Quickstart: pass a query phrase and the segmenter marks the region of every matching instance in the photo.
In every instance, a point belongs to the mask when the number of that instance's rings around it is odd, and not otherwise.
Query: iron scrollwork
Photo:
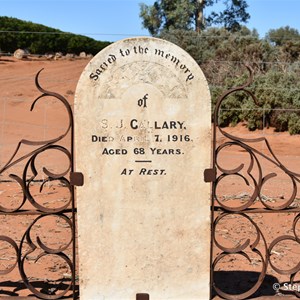
[[[265,136],[253,138],[249,138],[239,137],[229,133],[219,125],[219,116],[222,105],[228,97],[238,92],[244,93],[259,107],[258,100],[252,92],[248,89],[253,81],[253,71],[247,66],[250,75],[247,82],[241,86],[230,89],[220,96],[217,101],[214,113],[213,142],[213,169],[216,175],[214,180],[212,180],[212,201],[213,213],[212,238],[215,256],[212,260],[212,287],[215,293],[226,299],[244,299],[252,295],[258,291],[266,277],[268,267],[279,274],[284,275],[289,275],[291,284],[295,283],[295,278],[300,270],[300,263],[289,269],[283,270],[272,262],[272,255],[276,246],[282,242],[291,241],[300,244],[299,234],[297,236],[296,227],[300,218],[300,208],[294,205],[297,193],[297,185],[300,181],[300,174],[292,171],[283,164],[273,151],[269,142]],[[261,265],[261,269],[254,284],[248,286],[247,290],[240,293],[233,293],[225,292],[220,288],[216,282],[215,277],[217,265],[225,258],[231,255],[243,256],[251,264],[251,259],[247,253],[252,253],[259,256],[259,261]],[[294,219],[292,231],[293,235],[282,235],[270,241],[267,240],[258,223],[254,220],[256,216],[267,214],[289,213],[297,214]],[[231,247],[223,246],[222,241],[218,241],[217,234],[219,223],[230,217],[235,218],[239,218],[239,222],[233,228],[240,225],[242,219],[250,224],[254,228],[252,238],[254,235],[254,241],[250,242],[250,238]],[[265,161],[284,174],[291,184],[292,190],[289,197],[279,204],[271,204],[264,200],[263,190],[265,185],[269,183],[271,179],[276,178],[278,174],[275,172],[270,172],[264,173],[265,171],[262,161]],[[229,178],[235,178],[239,181],[240,185],[251,186],[252,189],[250,193],[245,194],[243,201],[232,201],[228,204],[220,198],[219,187]],[[231,168],[222,166],[222,161],[221,156],[222,152],[232,147],[236,147],[247,159],[247,163],[243,162]],[[259,143],[263,143],[266,150],[264,153],[254,146]],[[297,297],[300,297],[299,291],[295,290],[294,293]],[[217,137],[217,133],[219,134],[218,139],[220,141],[218,146]]]
[[[257,281],[247,291],[237,295],[223,292],[213,280],[214,291],[222,297],[228,299],[244,299],[254,294],[260,287],[266,275],[268,266],[278,273],[289,276],[292,284],[300,270],[300,263],[291,269],[283,270],[275,265],[271,259],[273,249],[282,241],[292,241],[300,244],[300,239],[296,229],[300,216],[300,209],[291,207],[295,200],[297,193],[297,185],[300,181],[300,174],[293,172],[283,165],[273,151],[266,137],[251,139],[240,138],[228,133],[219,126],[219,114],[222,104],[228,96],[236,92],[245,92],[257,105],[258,102],[254,94],[247,89],[253,81],[252,71],[248,68],[250,75],[248,82],[241,86],[228,90],[218,99],[214,114],[213,149],[213,167],[207,176],[214,180],[212,193],[213,201],[213,211],[218,214],[214,220],[212,230],[212,236],[215,247],[220,251],[212,263],[213,272],[222,259],[230,255],[238,255],[252,261],[247,252],[252,252],[260,258],[261,268]],[[45,90],[39,85],[39,78],[41,71],[35,77],[36,88],[42,93],[32,104],[31,109],[32,111],[40,100],[47,97],[54,97],[64,105],[68,116],[68,125],[64,133],[53,139],[42,141],[31,141],[23,139],[18,144],[13,154],[7,163],[0,171],[0,175],[8,171],[14,166],[22,162],[26,162],[22,175],[10,174],[10,179],[18,184],[22,192],[22,200],[16,207],[10,208],[0,205],[0,214],[12,216],[21,214],[34,216],[34,220],[30,222],[19,243],[7,235],[0,235],[0,241],[9,245],[13,250],[15,259],[7,269],[0,271],[0,275],[6,275],[10,273],[17,267],[24,284],[31,293],[42,299],[59,299],[65,296],[72,289],[72,298],[76,300],[76,272],[75,224],[74,181],[81,185],[84,180],[75,174],[73,168],[73,117],[72,110],[67,100],[59,94]],[[43,205],[38,202],[32,192],[32,185],[37,177],[38,173],[36,166],[36,162],[40,154],[50,151],[57,151],[65,156],[68,162],[68,166],[66,170],[57,174],[44,167],[42,172],[46,176],[39,187],[41,193],[47,183],[58,181],[69,192],[69,198],[63,205],[54,208]],[[31,281],[26,271],[26,261],[36,250],[40,250],[34,259],[36,263],[48,256],[56,256],[67,265],[71,272],[71,281],[67,284],[61,284],[62,290],[51,288],[46,291],[37,289]],[[249,222],[254,228],[254,240],[250,242],[250,238],[241,244],[230,247],[225,246],[217,239],[216,232],[217,225],[228,216],[237,216]],[[263,201],[262,189],[271,179],[276,177],[277,173],[264,174],[264,170],[260,159],[266,160],[285,173],[291,182],[292,192],[289,198],[282,204],[275,206]],[[269,244],[258,224],[250,217],[257,213],[280,213],[282,212],[293,212],[297,214],[293,222],[292,235],[283,235],[276,238]],[[64,245],[57,247],[50,246],[38,235],[34,238],[33,230],[39,222],[52,217],[64,221],[71,233],[71,237]],[[246,186],[253,185],[253,190],[244,203],[234,206],[226,205],[218,198],[217,191],[219,185],[229,176],[238,176]],[[248,155],[249,161],[248,166],[243,163],[231,169],[223,167],[222,162],[218,159],[223,150],[233,146],[238,147]],[[26,145],[37,148],[17,159],[17,155],[22,145]],[[71,135],[71,145],[70,150],[58,144],[62,140],[69,134]],[[267,155],[256,149],[253,145],[263,141],[270,155]],[[217,131],[227,140],[217,147]],[[257,209],[252,207],[257,200],[262,204],[263,208]],[[27,203],[35,210],[27,210]],[[65,252],[71,247],[71,255]],[[299,291],[295,291],[295,295],[300,297]],[[71,181],[66,177],[70,175]]]
[[[30,292],[37,297],[43,299],[60,299],[67,295],[72,296],[75,300],[77,296],[75,264],[76,259],[75,238],[75,218],[76,210],[74,202],[74,188],[73,184],[68,177],[74,176],[73,163],[73,115],[71,107],[67,100],[60,94],[43,89],[38,81],[42,70],[40,70],[35,77],[35,84],[41,95],[36,98],[32,104],[31,111],[33,111],[36,105],[43,99],[50,97],[54,98],[62,103],[66,111],[68,118],[68,122],[67,127],[63,133],[57,137],[52,139],[41,141],[33,141],[22,139],[18,144],[14,152],[8,161],[0,170],[0,175],[2,175],[13,167],[21,163],[25,164],[22,175],[9,174],[10,180],[18,185],[22,192],[22,201],[13,207],[0,206],[0,214],[12,217],[22,215],[34,217],[21,238],[19,243],[8,236],[0,235],[0,241],[9,245],[13,250],[15,254],[15,261],[6,270],[0,270],[0,275],[5,275],[11,272],[17,267],[23,283]],[[42,193],[45,187],[49,183],[55,183],[59,186],[67,191],[67,200],[61,205],[53,207],[39,203],[36,199],[35,192],[32,192],[32,188],[37,181],[38,173],[36,163],[40,155],[48,151],[63,154],[68,162],[67,169],[59,173],[52,172],[44,166],[42,170],[43,175],[40,181],[40,186],[39,193]],[[31,281],[26,271],[25,265],[29,258],[36,251],[34,262],[38,263],[46,257],[54,256],[61,260],[69,269],[71,275],[66,285],[62,278],[56,289],[52,284],[50,289],[38,289]],[[70,231],[70,239],[63,245],[56,247],[47,244],[39,234],[34,233],[37,224],[46,220],[48,218],[54,218],[55,222],[64,222],[64,226]],[[36,148],[21,157],[17,157],[23,145],[28,146]],[[58,143],[69,136],[70,134],[70,150],[62,146]],[[27,209],[31,207],[34,209]]]

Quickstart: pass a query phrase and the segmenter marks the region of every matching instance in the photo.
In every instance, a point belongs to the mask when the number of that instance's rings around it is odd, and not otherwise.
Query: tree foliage
[[[298,41],[300,40],[299,37],[299,31],[296,29],[286,26],[287,27],[282,27],[278,29],[272,29],[267,33],[266,37],[269,41],[273,43],[277,46],[283,46],[286,42],[290,42],[295,40]]]
[[[221,126],[233,126],[240,122],[245,122],[250,130],[260,129],[266,126],[274,127],[278,132],[287,130],[292,134],[300,134],[300,49],[298,45],[300,35],[296,29],[285,27],[269,31],[265,38],[260,38],[255,30],[251,30],[242,26],[239,31],[231,32],[223,28],[209,28],[199,33],[182,30],[172,30],[164,31],[160,34],[161,38],[171,41],[187,51],[199,64],[206,76],[211,90],[213,105],[215,105],[218,97],[227,89],[244,84],[249,76],[244,65],[249,65],[254,72],[254,81],[250,88],[258,100],[257,105],[246,93],[236,93],[224,101],[219,121]]]
[[[231,31],[238,30],[243,22],[244,24],[250,17],[246,10],[248,6],[245,0],[224,0],[224,9],[220,11],[213,11],[206,17],[204,17],[204,10],[208,7],[212,6],[220,0],[156,0],[153,5],[147,5],[143,3],[140,6],[140,16],[142,19],[142,25],[153,35],[158,35],[163,30],[172,30],[177,29],[186,30],[190,30],[194,27],[197,32],[202,31],[205,27],[215,25],[220,25]]]
[[[231,31],[235,31],[240,29],[242,23],[246,23],[250,16],[246,11],[248,5],[245,0],[227,0],[225,1],[224,2],[225,6],[224,10],[217,13],[218,12],[213,12],[207,17],[206,21],[207,25],[220,25],[227,29]]]
[[[250,30],[244,26],[232,31],[222,28],[209,27],[199,32],[191,30],[192,22],[187,23],[183,20],[193,20],[187,15],[180,15],[176,10],[176,1],[164,1],[164,8],[174,9],[173,14],[168,16],[168,29],[156,31],[158,37],[171,41],[187,51],[197,62],[205,74],[209,84],[214,106],[218,98],[226,89],[243,84],[247,79],[246,65],[250,66],[254,73],[255,79],[250,88],[259,101],[255,103],[246,93],[238,93],[229,97],[222,106],[222,110],[219,121],[221,126],[232,126],[240,122],[245,122],[250,130],[254,130],[268,126],[273,126],[278,131],[288,131],[292,134],[300,134],[300,33],[295,29],[288,26],[270,30],[264,38],[260,38],[256,30]],[[0,31],[12,31],[25,32],[16,34],[12,32],[0,33],[0,47],[2,51],[13,52],[18,48],[28,49],[32,53],[44,53],[49,51],[54,52],[58,51],[78,53],[84,51],[95,54],[110,43],[107,42],[98,42],[87,37],[62,32],[58,30],[41,25],[6,17],[0,17]],[[157,18],[157,26],[153,26],[153,30],[165,24],[164,18]],[[153,15],[158,16],[157,12],[161,7],[151,7]],[[180,29],[172,25],[175,21],[182,25]],[[207,5],[216,2],[213,0],[207,0]],[[32,32],[43,32],[43,34],[31,33]]]
[[[297,29],[291,28],[288,26],[284,27],[282,27],[278,29],[273,29],[268,32],[266,36],[266,38],[269,42],[278,47],[277,47],[280,51],[279,55],[280,59],[280,60],[284,60],[292,63],[293,62],[297,61],[299,59],[300,47],[300,37],[299,32]]]
[[[0,17],[0,43],[0,49],[4,52],[13,52],[19,48],[26,49],[33,54],[43,54],[47,52],[62,52],[67,53],[67,52],[79,54],[82,51],[93,54],[95,54],[111,43],[107,42],[97,41],[91,38],[85,36],[65,33],[57,29],[34,23],[20,20],[16,18],[6,17]]]

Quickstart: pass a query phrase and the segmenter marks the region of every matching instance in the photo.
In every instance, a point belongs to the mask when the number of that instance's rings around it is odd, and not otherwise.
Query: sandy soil
[[[30,108],[34,100],[41,94],[35,86],[34,78],[38,71],[44,68],[40,76],[40,83],[43,88],[63,95],[72,106],[77,81],[89,60],[64,60],[60,61],[34,60],[19,61],[9,57],[8,59],[2,57],[0,63],[0,169],[4,166],[10,158],[20,140],[24,138],[31,141],[43,141],[53,139],[64,133],[68,125],[68,121],[65,109],[59,101],[51,97],[44,98],[37,102],[32,112]],[[53,181],[46,184],[42,192],[38,191],[45,176],[42,171],[43,166],[55,173],[60,173],[68,168],[68,161],[65,155],[54,150],[50,150],[40,155],[36,162],[36,167],[39,174],[30,187],[30,192],[40,205],[50,208],[58,208],[68,203],[70,199],[70,193],[67,187],[61,182]],[[42,291],[46,288],[55,290],[57,283],[64,279],[63,286],[59,288],[65,288],[71,276],[70,268],[62,258],[55,255],[40,257],[42,250],[38,247],[27,258],[24,264],[24,270],[30,281],[34,282],[37,290]],[[63,218],[50,216],[39,219],[31,229],[30,235],[36,246],[37,236],[47,246],[53,249],[61,248],[68,245],[71,237],[71,228]],[[10,209],[19,207],[23,200],[23,192],[19,185],[7,176],[11,173],[21,176],[24,166],[24,162],[15,166],[0,176],[1,183],[0,192],[0,205]],[[37,216],[10,216],[0,215],[1,229],[0,235],[6,235],[14,239],[18,245],[24,235],[26,230]],[[8,294],[14,296],[31,294],[20,282],[21,278],[16,267],[9,275],[0,275],[0,296]],[[6,270],[14,264],[16,255],[13,247],[8,242],[0,241],[0,270]],[[37,147],[23,145],[17,158],[35,149]],[[59,144],[70,149],[70,136]],[[69,246],[65,253],[72,259],[72,250]],[[35,209],[31,204],[25,204],[24,209]],[[25,242],[24,253],[30,248]],[[41,282],[51,283],[46,287]],[[32,174],[29,169],[28,175]]]
[[[1,57],[0,62],[0,169],[8,161],[18,142],[24,138],[34,141],[39,141],[54,138],[63,133],[67,125],[67,119],[64,109],[60,103],[54,99],[39,102],[31,113],[30,107],[34,99],[40,95],[34,84],[35,74],[44,67],[40,77],[40,84],[47,90],[54,91],[64,96],[72,106],[77,81],[88,60],[72,60],[50,61],[37,59],[18,61],[13,58]],[[261,271],[265,250],[264,237],[268,248],[271,241],[282,235],[294,236],[293,229],[293,221],[297,213],[291,211],[283,213],[266,213],[248,214],[259,227],[261,232],[257,231],[251,220],[241,215],[227,215],[217,224],[215,236],[217,241],[227,248],[241,246],[250,239],[249,245],[244,249],[251,259],[250,263],[243,255],[230,255],[223,258],[216,266],[216,284],[227,292],[245,291],[257,282],[257,274]],[[259,173],[259,164],[255,163],[251,171],[252,177],[248,173],[251,161],[248,152],[237,146],[225,147],[219,154],[218,163],[222,168],[233,169],[244,163],[241,173],[249,180],[248,186],[240,176],[227,176],[219,182],[216,193],[221,204],[237,207],[246,203],[253,193],[255,184],[253,178],[257,178]],[[292,195],[295,184],[287,174],[266,157],[275,160],[264,142],[252,143],[262,155],[256,155],[263,171],[262,176],[272,173],[278,174],[266,182],[262,190],[261,202],[256,200],[250,207],[263,208],[262,202],[275,207],[287,202]],[[236,127],[224,129],[230,134],[249,139],[264,137],[268,139],[277,159],[291,171],[300,173],[300,136],[291,136],[287,133],[275,133],[272,128],[250,133],[242,124]],[[47,278],[54,282],[60,278],[70,279],[70,271],[64,260],[58,257],[39,257],[39,252],[32,252],[26,262],[26,271],[31,279],[39,283]],[[60,247],[67,244],[70,236],[70,228],[64,219],[50,216],[42,219],[32,227],[32,240],[38,236],[50,247]],[[42,192],[39,192],[40,181],[31,185],[31,193],[36,196],[40,204],[47,207],[62,206],[68,202],[70,195],[63,183],[53,182],[46,184]],[[300,245],[296,241],[281,241],[272,250],[271,262],[277,267],[287,270],[299,264]],[[0,215],[1,223],[1,235],[11,236],[18,244],[22,238],[24,233],[34,217],[19,216],[15,217]],[[0,205],[11,208],[16,207],[22,202],[22,191],[19,185],[10,180],[7,172],[0,176],[1,183],[0,192]],[[64,155],[49,151],[39,158],[37,168],[40,172],[45,164],[50,171],[59,173],[68,167]],[[19,281],[20,277],[16,269],[5,277],[0,274],[0,296],[9,293],[13,295],[26,295],[24,289],[19,290],[14,282]],[[268,273],[260,293],[255,296],[274,294],[273,283],[280,282],[290,282],[290,276],[279,274],[268,266]],[[7,243],[0,240],[0,270],[8,269],[14,262],[15,250]],[[257,245],[263,256],[252,251],[250,246],[259,234],[260,240]],[[21,164],[12,168],[9,173],[20,174],[25,166]],[[295,200],[290,208],[299,208],[300,193],[296,191]],[[218,132],[218,144],[226,142],[226,138]],[[32,147],[25,146],[21,150],[20,155],[27,153]],[[214,246],[213,256],[217,257],[222,251]],[[300,221],[294,228],[299,237]],[[60,144],[68,147],[68,139]],[[71,255],[71,249],[65,251]],[[35,178],[42,180],[43,176]],[[28,204],[27,209],[33,209]],[[223,271],[228,271],[225,277]],[[55,153],[55,160],[51,159]],[[215,218],[221,213],[217,212]]]

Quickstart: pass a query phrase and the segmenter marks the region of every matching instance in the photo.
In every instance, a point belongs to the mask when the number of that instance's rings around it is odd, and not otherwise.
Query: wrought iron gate
[[[299,245],[300,241],[299,230],[300,209],[297,196],[297,188],[300,181],[300,175],[284,165],[272,150],[271,145],[265,137],[248,138],[235,136],[219,126],[219,115],[228,96],[238,92],[244,92],[257,104],[257,98],[246,88],[252,83],[252,72],[248,82],[244,85],[227,91],[218,100],[214,114],[213,143],[213,168],[206,171],[205,180],[212,182],[212,255],[211,274],[212,297],[218,295],[226,299],[244,299],[251,296],[291,293],[300,298],[300,289],[296,283],[300,267],[299,256],[295,255],[289,262],[294,265],[286,269],[277,265],[276,253],[284,257],[285,243],[289,242]],[[0,251],[12,253],[9,257],[1,257],[2,261],[9,261],[9,265],[0,265],[0,276],[7,276],[16,271],[21,279],[14,282],[6,280],[0,281],[0,298],[4,296],[19,296],[21,290],[28,289],[33,296],[43,299],[78,299],[78,287],[76,271],[76,207],[74,197],[74,186],[83,184],[80,174],[74,173],[73,132],[73,116],[71,107],[64,97],[56,93],[44,90],[39,83],[40,70],[36,77],[36,87],[42,93],[32,104],[31,110],[33,110],[41,98],[53,97],[64,105],[68,118],[68,126],[63,134],[54,139],[43,141],[21,140],[12,156],[7,163],[0,171],[2,190],[13,184],[20,189],[19,199],[9,196],[5,198],[13,201],[10,205],[0,204],[0,217],[13,219],[12,223],[7,223],[12,229],[18,217],[25,217],[24,230],[20,233],[21,237],[12,237],[7,234],[0,235]],[[48,256],[59,260],[59,268],[65,270],[65,274],[59,273],[58,278],[51,280],[29,275],[27,261],[37,264]],[[57,173],[44,167],[40,170],[36,166],[40,156],[49,151],[62,153],[68,162],[68,167],[64,171]],[[279,175],[284,174],[285,180],[278,183],[282,185],[289,181],[292,191],[288,197],[282,196],[274,202],[264,194],[266,186]],[[37,199],[39,194],[49,187],[52,192],[56,190],[64,191],[67,195],[59,206],[55,194],[53,203],[40,203]],[[289,227],[286,232],[279,231],[272,234],[261,220],[266,216],[275,216],[271,221],[284,220]],[[55,231],[42,231],[43,226],[42,222],[47,219],[69,231],[60,242],[54,235]],[[237,161],[235,166],[224,166],[229,149],[241,154],[241,161]],[[226,196],[223,190],[229,185],[238,186],[243,193]],[[22,162],[26,164],[19,174],[11,173],[12,168]],[[18,157],[24,145],[35,149]],[[45,264],[47,269],[55,268],[55,259]],[[266,170],[264,162],[276,168],[276,172]],[[70,146],[66,147],[61,145],[62,140],[70,140]],[[53,238],[49,245],[45,240],[47,235]],[[238,266],[243,258],[249,265]],[[263,151],[256,148],[257,143],[264,146]],[[281,281],[281,276],[288,276],[288,281]],[[283,252],[276,250],[282,244]],[[140,298],[149,296],[139,294]],[[6,225],[2,221],[2,229]],[[280,279],[274,275],[279,274]]]
[[[257,137],[240,137],[228,132],[219,125],[219,117],[224,103],[228,97],[236,93],[244,93],[258,105],[256,97],[248,88],[253,80],[252,71],[248,68],[250,75],[248,82],[241,86],[228,90],[218,99],[214,113],[213,142],[213,168],[206,171],[206,180],[212,182],[212,209],[213,213],[212,232],[213,252],[212,267],[212,283],[213,293],[227,299],[244,299],[251,296],[291,294],[300,298],[300,286],[297,282],[297,274],[300,270],[300,256],[296,249],[300,242],[299,225],[300,213],[299,200],[297,196],[297,190],[300,179],[300,174],[291,170],[297,162],[293,166],[286,167],[278,156],[274,153],[268,140],[265,136]],[[226,158],[230,150],[235,157],[234,166],[226,163]],[[276,196],[276,192],[284,189],[288,183],[291,192]],[[228,187],[237,189],[235,194],[227,195]],[[278,220],[280,226],[275,226]],[[268,192],[274,196],[269,197]]]
[[[0,170],[1,180],[1,190],[5,195],[0,207],[0,216],[13,221],[8,223],[11,229],[7,235],[0,235],[1,249],[1,261],[10,261],[5,265],[1,265],[0,275],[5,275],[7,279],[9,274],[18,271],[20,280],[16,280],[16,274],[13,281],[5,280],[0,283],[0,296],[19,296],[24,289],[29,289],[29,295],[43,299],[63,299],[68,298],[76,299],[78,295],[78,286],[76,282],[76,229],[75,225],[76,213],[74,198],[74,184],[80,185],[80,179],[73,171],[74,160],[73,145],[73,117],[72,110],[67,100],[62,96],[56,93],[44,90],[39,83],[40,70],[36,76],[35,83],[41,94],[32,104],[31,109],[32,111],[42,98],[51,97],[59,101],[64,105],[68,118],[68,125],[64,133],[56,138],[50,140],[38,141],[21,140],[18,144],[15,151],[5,166]],[[67,168],[59,173],[50,170],[45,167],[39,168],[37,166],[40,157],[48,152],[62,154],[67,162]],[[44,278],[37,273],[44,267],[51,272],[64,270],[63,274],[59,274],[52,279]],[[17,224],[17,220],[24,223],[24,231],[15,233],[14,237],[9,236]],[[53,193],[52,201],[40,201],[39,196],[47,189],[47,196]],[[68,231],[60,241],[58,237],[62,230],[50,228],[45,223],[54,225]],[[11,173],[12,168],[24,162],[25,166],[18,174]],[[24,146],[32,148],[28,153],[19,155]],[[19,189],[18,197],[10,193],[9,188]],[[66,194],[62,199],[57,199],[57,190]],[[70,143],[68,149],[60,144],[64,139]],[[2,218],[1,226],[3,232],[5,225]],[[38,265],[38,269],[32,269],[32,265]],[[23,217],[23,221],[20,221],[19,217]]]

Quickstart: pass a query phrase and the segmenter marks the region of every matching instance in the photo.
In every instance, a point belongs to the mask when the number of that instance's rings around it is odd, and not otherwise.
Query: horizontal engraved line
[[[152,161],[150,160],[135,160],[136,163],[152,163]]]

